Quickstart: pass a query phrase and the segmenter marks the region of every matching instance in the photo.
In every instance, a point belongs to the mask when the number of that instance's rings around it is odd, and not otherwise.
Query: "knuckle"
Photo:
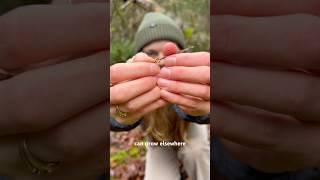
[[[295,95],[295,98],[291,98],[292,100],[293,101],[289,103],[292,103],[294,105],[294,109],[297,110],[302,108],[309,104],[311,100],[310,95],[310,93],[312,93],[313,86],[313,81],[310,80],[306,78],[301,79],[300,85],[301,83],[300,89],[297,90],[298,95]]]
[[[160,95],[160,92],[161,90],[157,85],[154,89],[154,91],[155,93]]]
[[[121,67],[121,63],[119,63],[112,65],[110,68],[110,81],[113,82],[117,81],[117,78],[119,74],[119,71]]]
[[[116,92],[112,94],[113,104],[119,104],[124,103],[126,99],[126,95],[121,88],[119,88],[115,91]]]
[[[320,88],[316,79],[314,78],[307,77],[303,77],[301,80],[299,88],[296,92],[298,92],[293,99],[292,97],[290,102],[289,103],[294,106],[293,107],[292,111],[297,113],[296,114],[296,115],[301,116],[301,115],[306,116],[312,116],[319,113],[318,110],[314,110],[317,105],[318,100],[316,96],[317,92],[319,92]],[[318,116],[313,116],[316,117]]]
[[[157,98],[160,98],[161,96],[160,91],[162,90],[158,87],[155,87],[153,91],[153,92]]]
[[[205,82],[206,83],[210,83],[210,67],[205,66],[204,68],[203,66],[203,71],[202,71]]]
[[[262,130],[261,139],[259,142],[262,143],[257,145],[259,145],[265,149],[272,150],[280,150],[281,138],[282,136],[281,132],[284,130],[280,129],[277,125],[270,125],[268,126]]]
[[[204,57],[206,58],[204,59],[209,59],[210,61],[210,53],[208,52],[202,52]]]
[[[184,101],[180,99],[181,98],[174,96],[176,97],[169,97],[168,100],[173,103],[178,104],[184,104]]]
[[[179,82],[173,81],[172,80],[169,84],[169,89],[174,92],[179,93],[181,91],[179,87],[180,87],[178,83]]]
[[[196,101],[192,100],[186,100],[186,104],[187,104],[194,109],[198,107],[198,103]]]
[[[206,99],[210,99],[210,86],[205,86],[201,89],[203,90],[199,93],[201,93],[201,97],[205,98]]]
[[[129,102],[125,105],[125,109],[129,112],[133,112],[137,110],[135,105],[131,102]]]
[[[176,59],[177,57],[177,61],[179,61],[190,60],[191,58],[190,53],[179,53],[181,54],[177,54]]]
[[[153,77],[146,77],[142,79],[141,78],[141,82],[142,86],[150,88],[148,87],[156,87],[157,83],[157,78]],[[145,86],[148,85],[150,86]]]
[[[199,79],[200,82],[204,84],[210,84],[210,67],[206,66],[200,66],[202,67],[198,67],[197,70],[199,74],[199,77],[201,77],[201,79]]]
[[[180,75],[184,73],[184,68],[178,67],[180,68],[176,67],[178,68],[171,68],[171,72],[170,79],[176,80],[174,79],[179,79]]]
[[[200,52],[201,54],[200,53],[201,57],[201,59],[206,63],[203,65],[210,65],[210,53],[208,52]]]

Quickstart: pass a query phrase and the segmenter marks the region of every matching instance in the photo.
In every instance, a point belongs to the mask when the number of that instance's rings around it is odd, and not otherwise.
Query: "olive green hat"
[[[147,13],[144,17],[136,33],[135,38],[135,51],[138,52],[145,46],[150,43],[157,40],[169,40],[174,42],[183,49],[185,47],[184,36],[181,30],[175,22],[174,20],[173,20],[169,17],[161,13],[153,12],[149,13]]]

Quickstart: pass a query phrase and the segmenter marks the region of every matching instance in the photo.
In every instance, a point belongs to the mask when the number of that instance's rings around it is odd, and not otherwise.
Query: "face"
[[[149,44],[142,49],[142,52],[153,58],[162,58],[164,56],[162,52],[163,52],[164,45],[169,42],[170,42],[172,41],[165,40],[161,40],[159,41],[155,41]],[[172,43],[174,43],[173,41]]]

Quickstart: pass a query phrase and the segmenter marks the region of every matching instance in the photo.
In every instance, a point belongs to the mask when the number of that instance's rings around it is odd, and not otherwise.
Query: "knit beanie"
[[[144,46],[145,46],[154,41],[159,40],[169,40],[176,43],[181,49],[185,48],[184,36],[181,30],[175,22],[169,17],[161,13],[155,12],[150,12],[145,15],[136,33],[135,38],[135,52],[140,52]]]

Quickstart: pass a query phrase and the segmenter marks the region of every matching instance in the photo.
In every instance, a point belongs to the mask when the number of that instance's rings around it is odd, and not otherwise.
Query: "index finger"
[[[172,66],[185,66],[189,67],[198,66],[210,66],[210,53],[206,52],[197,52],[193,53],[184,53],[172,55],[165,58],[164,61],[165,66],[169,67]]]
[[[136,63],[119,63],[111,66],[110,69],[110,82],[111,84],[115,84],[124,81],[136,79],[149,76],[154,76],[158,74],[160,70],[159,66],[153,63],[138,62]]]
[[[176,66],[174,67],[165,67],[161,69],[159,74],[157,76],[160,78],[185,82],[195,83],[204,84],[210,84],[210,67],[206,66],[190,67]]]

